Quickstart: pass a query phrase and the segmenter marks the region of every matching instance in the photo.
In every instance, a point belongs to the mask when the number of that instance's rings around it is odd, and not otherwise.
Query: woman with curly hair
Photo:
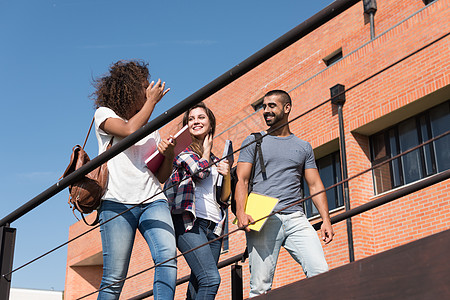
[[[209,242],[209,244],[183,255],[191,269],[190,279],[186,299],[215,299],[221,280],[217,265],[221,251],[222,239],[214,240],[223,233],[223,228],[226,217],[227,201],[231,191],[230,165],[226,160],[219,162],[217,157],[211,152],[216,123],[214,114],[204,103],[200,103],[189,109],[184,115],[183,124],[188,126],[193,142],[188,148],[177,156],[174,161],[174,169],[172,174],[166,182],[164,191],[172,206],[172,216],[175,228],[178,249],[183,253]],[[219,175],[224,177],[223,188],[219,196],[216,187]]]
[[[155,265],[176,256],[176,246],[173,225],[167,200],[161,189],[159,182],[163,182],[170,176],[174,154],[174,145],[170,139],[162,140],[157,130],[108,161],[107,165],[109,173],[107,188],[99,211],[101,236],[103,249],[103,275],[98,299],[119,299],[127,272],[137,228],[148,243]],[[93,94],[97,108],[95,115],[95,130],[99,147],[99,154],[105,151],[110,142],[117,143],[147,123],[155,106],[168,91],[160,80],[149,83],[149,72],[146,64],[140,61],[118,61],[111,66],[108,74],[94,81],[96,90]],[[173,299],[175,290],[177,268],[175,258],[156,267],[153,287],[155,299]],[[149,153],[155,146],[166,157],[156,175],[151,173],[144,162]]]

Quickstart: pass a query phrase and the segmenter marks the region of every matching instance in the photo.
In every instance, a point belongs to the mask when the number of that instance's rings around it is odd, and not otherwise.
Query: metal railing
[[[10,278],[2,274],[11,273],[14,250],[15,229],[11,228],[10,224],[34,209],[96,168],[117,155],[151,133],[165,125],[183,113],[189,108],[205,99],[237,79],[268,59],[275,55],[317,28],[341,13],[361,0],[339,0],[334,2],[318,13],[245,60],[196,92],[182,101],[115,145],[109,150],[96,157],[82,167],[56,183],[41,193],[0,220],[0,232],[1,236],[0,245],[0,269],[1,273],[0,278],[0,298],[9,298]]]
[[[9,294],[10,278],[12,271],[12,261],[14,250],[15,229],[10,227],[10,224],[29,212],[91,171],[131,146],[149,134],[165,125],[183,113],[192,106],[204,100],[257,66],[289,46],[293,43],[353,5],[359,1],[343,1],[336,1],[310,19],[301,24],[224,74],[161,115],[105,152],[93,159],[87,164],[58,182],[5,217],[0,220],[0,255],[1,259],[0,264],[0,299]],[[347,211],[331,218],[333,224],[347,219],[421,189],[449,178],[450,169],[399,189],[365,204]],[[233,299],[242,299],[242,280],[239,284],[239,273],[238,262],[242,260],[244,252],[221,262],[217,265],[221,268],[234,264],[233,276],[236,276],[236,292],[233,291]],[[350,88],[352,88],[383,72],[394,65],[422,50],[437,41],[448,36],[447,34],[442,37],[406,56],[400,60],[376,73]],[[131,299],[141,299],[153,295],[152,290]],[[181,284],[189,281],[189,276],[178,279],[177,284]],[[338,183],[342,184],[362,174],[358,174]],[[316,229],[320,228],[321,222],[314,224]],[[374,167],[364,171],[370,171]],[[334,188],[337,184],[328,188]]]

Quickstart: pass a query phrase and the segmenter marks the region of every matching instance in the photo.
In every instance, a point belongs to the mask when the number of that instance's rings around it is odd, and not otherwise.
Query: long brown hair
[[[212,137],[215,133],[216,121],[215,117],[212,111],[202,102],[199,103],[192,107],[187,111],[185,113],[183,117],[183,126],[187,125],[189,120],[189,115],[192,110],[197,108],[201,108],[205,111],[210,123]],[[190,147],[189,148],[194,152],[201,157],[203,154],[203,141],[199,140],[196,136],[192,136],[192,143]]]

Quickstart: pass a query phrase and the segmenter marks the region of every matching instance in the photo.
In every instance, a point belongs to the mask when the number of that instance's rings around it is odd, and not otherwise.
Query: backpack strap
[[[262,175],[264,180],[266,180],[267,179],[266,170],[265,166],[261,147],[262,139],[262,134],[259,132],[256,132],[251,134],[255,136],[256,145],[254,155],[252,168],[249,183],[248,190],[249,194],[252,191],[253,187],[253,180],[255,173],[256,156],[258,155],[261,168]]]
[[[95,115],[92,120],[86,136],[86,137],[84,141],[83,146],[77,145],[72,149],[72,154],[70,162],[67,168],[63,174],[59,179],[60,180],[66,176],[67,175],[74,171],[75,170],[70,170],[76,167],[72,165],[75,163],[74,158],[74,151],[76,147],[80,148],[84,150],[84,148],[86,144],[91,131],[93,125],[95,120]]]
[[[248,193],[249,195],[253,188],[253,180],[255,172],[256,157],[258,154],[263,179],[266,180],[267,178],[266,170],[265,166],[261,147],[262,139],[262,135],[260,132],[256,132],[251,134],[255,136],[256,145],[253,159],[253,163],[250,176],[248,188]],[[245,250],[241,259],[241,262],[245,262],[245,260],[249,257],[248,250],[248,246],[246,246]]]
[[[95,116],[94,116],[91,122],[88,132],[82,147],[84,149],[85,146],[91,131],[95,118]]]
[[[90,226],[94,226],[98,224],[99,222],[99,213],[97,209],[96,212],[96,216],[95,220],[92,221],[92,223],[88,223],[86,219],[85,218],[84,214],[76,201],[75,200],[72,210],[73,210],[73,214],[78,221],[80,220],[75,213],[75,209],[76,209],[80,212],[82,219],[86,225]]]
[[[257,139],[255,152],[258,152],[259,160],[261,168],[262,175],[264,180],[268,179],[267,178],[266,170],[263,157],[261,145],[262,141],[262,137],[261,133],[258,132],[254,134],[255,138],[256,139]]]

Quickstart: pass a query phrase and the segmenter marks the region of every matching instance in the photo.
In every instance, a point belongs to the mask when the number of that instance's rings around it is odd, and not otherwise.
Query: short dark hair
[[[292,105],[291,97],[290,96],[286,91],[282,90],[273,90],[268,92],[267,92],[264,97],[274,96],[272,95],[280,96],[280,100],[281,100],[283,104],[290,103],[288,104]]]

